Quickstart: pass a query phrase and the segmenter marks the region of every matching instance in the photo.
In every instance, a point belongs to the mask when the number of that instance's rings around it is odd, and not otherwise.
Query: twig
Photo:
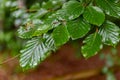
[[[0,65],[2,65],[6,63],[15,59],[18,57],[19,57],[20,54],[19,54],[15,56],[2,62],[1,64],[0,62]]]

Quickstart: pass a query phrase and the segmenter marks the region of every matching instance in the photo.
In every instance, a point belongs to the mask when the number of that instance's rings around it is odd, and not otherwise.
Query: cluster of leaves
[[[120,13],[119,0],[48,0],[45,2],[39,3],[39,2],[32,5],[29,9],[25,9],[25,13],[27,13],[28,17],[23,21],[23,25],[18,29],[18,36],[24,39],[29,39],[25,46],[21,51],[20,61],[20,65],[25,69],[27,69],[32,68],[36,66],[41,62],[49,55],[51,51],[55,51],[56,50],[61,46],[68,42],[70,39],[74,40],[78,39],[83,38],[83,45],[81,48],[82,55],[86,58],[88,58],[95,55],[98,51],[102,49],[103,44],[108,45],[115,47],[118,43],[120,39],[119,36],[120,32],[120,28],[114,23],[114,21],[110,18],[119,20],[120,18]]]

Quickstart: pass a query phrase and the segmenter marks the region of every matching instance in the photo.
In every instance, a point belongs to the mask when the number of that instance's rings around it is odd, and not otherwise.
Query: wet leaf
[[[34,68],[36,66],[42,61],[49,55],[48,50],[48,49],[44,43],[43,42],[41,38],[32,38],[34,39],[30,40],[27,42],[25,47],[23,47],[25,48],[20,51],[22,54],[20,57],[20,65],[25,69]]]
[[[61,25],[56,28],[54,30],[52,34],[53,34],[53,38],[55,41],[56,46],[60,46],[66,43],[69,39],[69,35],[68,31],[66,27],[62,25]]]
[[[85,19],[86,20],[90,23],[98,26],[102,25],[105,19],[105,16],[103,12],[99,7],[93,6],[88,6],[85,11],[83,15],[83,16]]]
[[[118,26],[113,23],[109,21],[108,21],[100,28],[99,33],[102,37],[102,40],[104,43],[105,44],[113,46],[116,46],[118,43],[120,39],[119,37],[120,33],[119,34],[120,28]]]
[[[102,40],[101,36],[97,33],[95,33],[90,35],[83,41],[84,45],[82,47],[82,53],[85,58],[88,58],[93,56],[97,54],[98,51],[102,49]]]
[[[74,19],[78,17],[84,12],[84,8],[82,4],[80,2],[74,1],[68,1],[70,2],[66,2],[63,6],[61,10],[60,10],[56,13],[59,19],[73,20]]]
[[[117,18],[120,18],[120,6],[119,8],[115,2],[117,0],[112,1],[114,0],[96,0],[97,5],[104,10],[106,14]]]
[[[82,19],[80,19],[73,21],[69,21],[67,24],[67,28],[70,35],[73,40],[80,38],[86,35],[90,29],[91,25]]]

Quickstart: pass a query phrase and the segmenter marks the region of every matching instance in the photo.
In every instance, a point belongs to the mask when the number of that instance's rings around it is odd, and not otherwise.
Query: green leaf
[[[31,6],[29,10],[36,10],[40,9],[40,4],[39,3],[35,3],[35,4]]]
[[[51,26],[51,28],[54,28],[61,24],[60,21],[59,22],[56,16],[57,15],[53,13],[52,15],[48,16],[48,18],[44,21],[46,25],[47,24]]]
[[[113,23],[109,21],[105,21],[107,22],[99,29],[99,33],[102,37],[102,41],[106,44],[108,45],[115,46],[117,45],[120,39],[119,36],[120,32],[119,34],[120,28]]]
[[[33,26],[35,30],[33,34],[32,33],[33,38],[35,36],[39,36],[47,32],[48,32],[48,30],[52,29],[52,26],[50,24],[49,25],[47,21],[44,21],[44,22],[39,19],[34,19],[32,23],[32,28]]]
[[[73,20],[74,19],[78,17],[84,12],[84,8],[82,4],[80,2],[76,1],[68,1],[70,2],[66,2],[63,6],[61,10],[57,11],[57,13],[56,13],[59,19]]]
[[[49,11],[43,8],[40,9],[39,8],[37,12],[30,15],[30,17],[34,19],[39,18],[43,18],[41,17],[45,16],[48,12]]]
[[[41,25],[39,24],[34,26],[37,27],[35,32],[34,32],[33,36],[38,36],[49,31],[50,30],[58,26],[59,24],[60,26],[60,23],[57,19],[55,15],[56,14],[51,14],[53,15],[48,16],[48,18],[44,20],[44,21]]]
[[[102,49],[102,40],[101,36],[97,33],[95,33],[90,35],[82,42],[86,45],[82,46],[82,53],[85,58],[88,58],[92,56],[96,55],[99,50]]]
[[[85,11],[83,15],[84,19],[88,21],[90,23],[98,26],[102,25],[105,19],[105,15],[102,10],[98,7],[94,6],[88,6]]]
[[[54,10],[61,7],[62,6],[65,1],[66,3],[66,0],[47,0],[47,2],[46,2],[43,0],[44,2],[42,4],[42,8],[44,8],[50,10]]]
[[[52,27],[48,24],[43,24],[41,25],[36,25],[37,28],[36,29],[32,35],[33,36],[39,36],[44,33],[48,32],[48,29],[49,31]]]
[[[28,38],[32,38],[32,34],[33,34],[35,30],[32,28],[30,28],[26,27],[28,28],[24,27],[21,26],[18,30],[17,33],[18,31],[18,36],[21,38],[25,39]]]
[[[96,0],[97,5],[103,9],[107,15],[108,15],[118,18],[120,17],[120,7],[118,7],[116,3],[115,3],[111,0]],[[115,1],[116,0],[114,0],[114,1]]]
[[[67,24],[67,28],[70,35],[73,40],[80,38],[84,36],[89,32],[91,25],[83,20],[84,19],[80,19],[73,21],[69,21]]]
[[[45,44],[50,51],[52,51],[50,50],[54,51],[58,48],[55,46],[55,42],[52,36],[53,35],[48,34],[44,34],[43,37],[45,40]]]
[[[38,19],[34,19],[31,21],[27,22],[25,26],[19,28],[21,29],[18,29],[18,34],[20,38],[24,38],[24,39],[29,38],[36,37],[34,36],[39,36],[47,32],[51,29],[53,28],[51,24],[53,24],[49,22],[49,24],[46,20],[46,22],[42,22],[42,21]]]
[[[55,28],[52,35],[53,35],[53,38],[55,41],[56,46],[60,46],[66,43],[69,39],[69,35],[68,31],[66,27],[62,25],[59,25],[59,26]]]
[[[41,38],[40,37],[38,38],[33,38],[33,39],[28,41],[24,49],[21,50],[22,55],[20,57],[20,65],[25,69],[33,68],[39,64],[37,63],[39,63],[45,59],[49,54],[48,52],[48,48],[46,46],[43,42]]]

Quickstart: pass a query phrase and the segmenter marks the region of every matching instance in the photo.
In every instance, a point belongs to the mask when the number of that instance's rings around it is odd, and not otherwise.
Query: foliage
[[[24,8],[18,9],[13,13],[15,18],[19,18],[22,19],[22,24],[20,28],[18,30],[18,34],[20,38],[27,39],[29,40],[21,51],[20,61],[20,65],[26,69],[33,68],[45,59],[50,53],[51,52],[56,50],[61,46],[68,42],[70,39],[74,40],[83,38],[83,45],[81,49],[82,55],[86,58],[92,57],[93,56],[99,51],[102,49],[102,45],[107,45],[115,47],[118,43],[120,39],[119,37],[120,31],[119,25],[114,23],[115,21],[120,19],[120,13],[119,0],[69,0],[49,0],[43,1],[36,0],[36,2],[27,6],[24,6]]]
[[[99,1],[100,0],[92,1],[86,1],[79,0],[81,1],[73,0],[68,1],[64,0],[57,0],[59,1],[53,0],[49,0],[49,1],[41,3],[42,4],[37,3],[33,5],[29,8],[29,11],[34,11],[34,9],[37,11],[33,12],[29,12],[28,14],[28,17],[18,31],[19,36],[22,38],[26,39],[30,39],[32,40],[28,41],[26,47],[20,52],[22,53],[20,61],[21,65],[22,66],[26,68],[27,67],[35,67],[38,63],[42,61],[42,57],[43,59],[45,58],[41,55],[45,55],[50,52],[47,51],[50,51],[51,53],[51,47],[54,48],[56,48],[52,50],[58,49],[55,47],[59,47],[69,41],[70,38],[72,38],[72,40],[76,40],[77,39],[82,38],[85,36],[87,36],[83,42],[84,44],[81,50],[82,50],[83,56],[87,58],[93,56],[102,48],[102,44],[108,44],[106,45],[116,46],[119,41],[119,27],[109,20],[109,18],[107,19],[106,17],[114,17],[118,19],[119,19],[119,12],[120,8],[118,7],[116,2],[113,2],[109,0],[105,1],[107,0]],[[48,42],[49,45],[54,45],[54,47],[51,46],[47,47],[46,48],[44,39],[45,40],[44,36],[46,33],[50,35],[51,35],[52,40],[52,43]],[[87,34],[88,32],[92,32],[92,34]],[[30,59],[27,55],[31,56]],[[47,7],[48,5],[49,3],[49,7]],[[93,30],[96,29],[96,31]],[[40,42],[39,43],[39,44],[36,43]],[[41,48],[39,46],[40,44]],[[37,40],[38,42],[35,41]]]

